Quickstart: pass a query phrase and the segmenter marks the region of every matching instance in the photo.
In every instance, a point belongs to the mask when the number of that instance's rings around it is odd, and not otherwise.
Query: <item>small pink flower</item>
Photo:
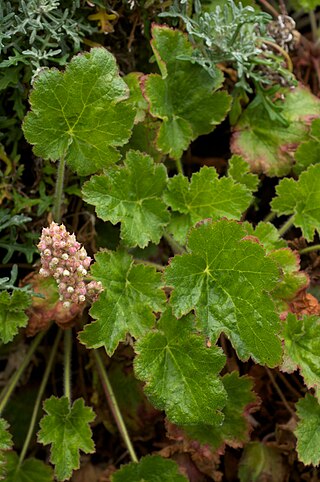
[[[71,307],[71,302],[77,304],[82,303],[87,300],[91,302],[95,301],[103,289],[100,282],[92,281],[86,284],[84,278],[86,276],[92,260],[87,254],[86,250],[77,242],[74,234],[70,234],[63,225],[52,222],[48,228],[44,228],[38,246],[41,256],[41,260],[42,266],[39,272],[40,276],[52,276],[56,279],[59,290],[59,299],[62,301],[65,308]]]

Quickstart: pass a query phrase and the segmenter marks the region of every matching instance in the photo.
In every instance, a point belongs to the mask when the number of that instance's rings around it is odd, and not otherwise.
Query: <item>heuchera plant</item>
[[[0,476],[7,481],[31,480],[45,482],[53,480],[53,470],[40,460],[26,457],[45,390],[63,334],[64,338],[64,387],[62,397],[52,396],[44,401],[37,442],[50,448],[50,461],[57,481],[68,480],[80,465],[80,453],[92,454],[95,450],[91,427],[96,415],[82,398],[72,400],[72,347],[78,340],[89,352],[91,361],[96,367],[117,425],[132,461],[113,473],[110,480],[114,482],[162,481],[177,482],[188,480],[175,461],[154,454],[138,458],[113,391],[105,360],[113,356],[120,342],[132,346],[134,353],[133,367],[136,378],[143,382],[145,394],[154,407],[166,413],[168,434],[173,438],[214,451],[228,444],[238,448],[249,441],[250,408],[258,405],[251,377],[241,375],[228,364],[228,345],[232,345],[238,359],[289,372],[298,367],[306,385],[306,396],[298,401],[296,413],[289,405],[291,415],[298,420],[295,431],[299,459],[306,464],[320,464],[320,399],[319,316],[294,314],[292,301],[308,284],[308,277],[300,268],[298,252],[290,249],[283,236],[291,227],[300,228],[306,241],[312,243],[316,233],[320,234],[320,166],[317,158],[309,165],[303,154],[304,150],[319,149],[317,137],[308,138],[314,131],[319,138],[320,102],[303,87],[283,87],[277,101],[288,124],[270,128],[271,120],[264,111],[246,107],[235,126],[231,146],[233,153],[226,174],[220,177],[215,167],[203,166],[189,178],[184,173],[182,155],[194,139],[210,132],[225,119],[232,105],[232,98],[224,88],[223,76],[216,66],[217,76],[199,63],[191,61],[194,47],[182,31],[162,25],[153,25],[151,44],[159,73],[132,73],[124,79],[120,77],[115,58],[105,48],[96,48],[73,58],[63,71],[48,68],[36,77],[30,99],[30,110],[23,123],[24,138],[33,146],[35,155],[57,163],[57,179],[52,222],[43,228],[38,246],[41,257],[40,277],[31,290],[16,289],[10,285],[0,293],[0,337],[3,343],[11,341],[20,328],[26,327],[32,311],[43,302],[54,321],[57,305],[69,322],[56,332],[34,405],[32,420],[20,455],[13,451],[7,422],[0,418]],[[92,264],[86,250],[65,225],[64,188],[66,169],[83,176],[82,198],[102,221],[120,226],[120,240],[117,249],[99,249]],[[260,173],[279,176],[289,173],[294,161],[297,176],[279,181],[268,218],[255,226],[246,221],[246,210],[254,205]],[[46,332],[40,331],[33,339],[25,357],[0,398],[1,413]],[[245,482],[250,457],[273,450],[255,442],[246,446],[239,477]],[[151,262],[143,248],[166,245],[172,254],[168,264]],[[271,223],[277,216],[288,216],[279,230]],[[151,131],[153,142],[144,148],[144,134]],[[312,245],[303,249],[303,253],[320,248]],[[304,105],[300,113],[296,106],[300,101]]]

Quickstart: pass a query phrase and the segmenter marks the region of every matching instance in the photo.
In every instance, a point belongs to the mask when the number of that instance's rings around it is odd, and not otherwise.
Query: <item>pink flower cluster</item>
[[[102,290],[102,284],[96,281],[92,281],[87,284],[84,279],[90,266],[92,260],[87,254],[86,250],[76,240],[75,235],[68,232],[65,226],[52,222],[48,228],[43,228],[42,233],[38,247],[40,251],[42,267],[39,272],[40,275],[45,277],[52,276],[56,279],[59,290],[59,298],[65,308],[69,308],[72,303],[78,304],[87,300],[94,301]]]

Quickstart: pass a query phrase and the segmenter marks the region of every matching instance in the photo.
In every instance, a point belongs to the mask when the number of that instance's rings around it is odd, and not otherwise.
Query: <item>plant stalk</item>
[[[299,249],[299,254],[305,254],[313,251],[317,251],[320,250],[320,244],[316,244],[316,245],[309,246],[300,250]]]
[[[263,220],[263,222],[270,222],[277,216],[276,213],[271,211],[268,215],[267,214]]]
[[[310,11],[309,13],[310,25],[311,25],[312,37],[314,43],[317,43],[318,37],[318,30],[316,17],[314,11]]]
[[[177,172],[180,174],[184,175],[183,168],[182,164],[181,159],[176,160],[178,159],[175,160]]]
[[[265,366],[266,371],[272,383],[278,394],[284,405],[290,414],[295,418],[296,418],[296,414],[295,412],[290,406],[275,379],[271,371],[268,367]]]
[[[283,236],[289,229],[293,224],[293,221],[294,215],[293,215],[279,228],[278,232],[280,236]]]
[[[173,239],[173,238],[169,233],[165,232],[164,232],[163,236],[170,246],[172,250],[175,254],[184,254],[186,251],[186,249]]]
[[[34,339],[30,346],[28,351],[23,361],[19,367],[10,380],[8,385],[5,388],[1,395],[0,409],[0,413],[2,413],[7,403],[19,380],[30,361],[35,352],[45,333],[46,332],[40,332]]]
[[[138,459],[131,441],[119,407],[114,393],[106,371],[103,362],[99,353],[97,350],[93,350],[93,352],[98,369],[104,391],[110,408],[114,418],[119,431],[126,446],[133,462],[138,463]]]
[[[58,224],[61,223],[61,211],[63,192],[64,185],[65,165],[66,164],[65,160],[65,156],[63,156],[60,160],[58,166],[57,172],[57,176],[55,190],[55,196],[53,210],[52,212],[54,221],[58,223]]]
[[[53,346],[51,350],[50,354],[44,374],[42,380],[35,403],[29,427],[27,435],[19,458],[19,462],[17,466],[17,470],[19,469],[25,457],[31,438],[33,434],[36,422],[40,404],[42,399],[45,388],[47,384],[57,350],[61,337],[62,333],[62,329],[59,329]]]
[[[64,331],[64,394],[68,399],[71,405],[71,365],[72,343],[72,329],[70,328]]]

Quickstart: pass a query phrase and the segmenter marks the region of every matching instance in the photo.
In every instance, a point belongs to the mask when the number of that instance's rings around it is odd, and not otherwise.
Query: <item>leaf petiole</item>
[[[1,397],[0,408],[0,413],[2,413],[8,401],[18,382],[24,371],[30,362],[30,361],[42,339],[45,333],[46,332],[40,332],[34,339],[30,346],[28,351],[23,361],[19,367],[10,380],[8,385],[5,388],[1,394],[0,399]]]
[[[71,363],[72,341],[72,329],[70,328],[66,330],[65,329],[64,338],[64,394],[68,399],[70,406],[71,404]]]
[[[42,399],[45,388],[47,384],[57,350],[61,338],[62,332],[61,328],[59,330],[52,348],[50,354],[38,393],[37,398],[35,402],[33,411],[27,435],[24,442],[21,453],[20,452],[19,462],[17,466],[17,472],[24,460],[30,441],[34,431],[34,427],[36,422],[40,404]]]
[[[125,444],[131,457],[132,461],[138,463],[138,459],[131,441],[126,427],[113,390],[106,371],[102,360],[98,350],[93,350],[93,352],[98,369],[104,391],[111,411],[114,417],[117,426]]]
[[[66,162],[65,159],[65,155],[59,160],[57,172],[57,176],[55,190],[55,196],[53,210],[53,215],[54,221],[56,221],[59,225],[61,221],[61,212],[63,193],[64,184],[65,166]]]
[[[283,236],[291,227],[293,224],[294,215],[293,215],[280,227],[278,231],[279,235],[279,236]]]
[[[299,254],[305,254],[313,251],[317,251],[320,250],[320,244],[316,244],[316,245],[309,246],[300,250],[299,249]]]

